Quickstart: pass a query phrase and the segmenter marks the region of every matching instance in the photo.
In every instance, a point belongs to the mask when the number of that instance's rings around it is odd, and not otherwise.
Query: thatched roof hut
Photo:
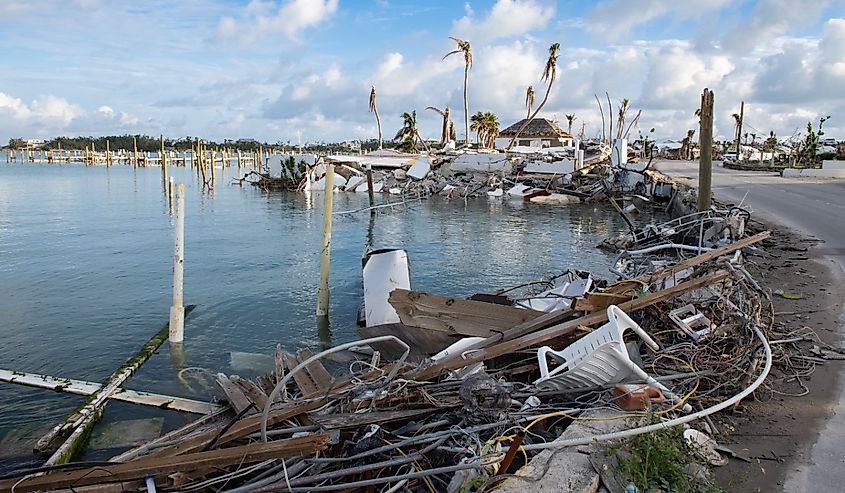
[[[534,118],[520,134],[517,145],[521,146],[542,147],[550,147],[571,146],[574,141],[573,137],[567,132],[562,129],[556,122],[545,118]],[[496,147],[504,147],[515,134],[520,127],[525,123],[526,119],[519,121],[499,132]]]

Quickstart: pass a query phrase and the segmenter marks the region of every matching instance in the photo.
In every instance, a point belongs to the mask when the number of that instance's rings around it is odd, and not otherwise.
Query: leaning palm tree
[[[535,98],[535,94],[533,86],[529,85],[526,91],[526,96],[525,103],[527,110],[527,114],[526,118],[530,118],[532,106],[533,106]]]
[[[560,43],[554,43],[549,48],[549,57],[544,68],[542,76],[542,80],[547,82],[546,92],[543,99],[534,112],[520,127],[514,135],[507,147],[508,150],[512,147],[522,132],[539,113],[548,100],[550,92],[556,78],[557,66],[557,59],[559,55],[560,47]]]
[[[444,110],[431,106],[430,106],[425,109],[435,111],[443,117],[443,122],[441,130],[441,144],[445,144],[449,141],[454,130],[453,129],[454,125],[450,117],[450,109],[447,105]]]
[[[742,118],[738,113],[734,113],[733,112],[732,117],[734,119],[735,129],[735,138],[734,140],[738,142],[739,140],[739,129],[741,126],[742,122]]]
[[[395,135],[394,140],[401,141],[406,149],[415,151],[417,150],[416,137],[417,132],[416,125],[416,112],[412,111],[411,113],[406,112],[402,114],[403,121],[403,125]]]
[[[403,120],[403,125],[397,133],[394,139],[402,142],[406,149],[417,152],[417,141],[423,144],[426,149],[429,150],[427,143],[423,140],[419,132],[417,125],[416,111],[415,110],[410,113],[405,112],[402,116]]]
[[[378,149],[382,149],[382,131],[380,119],[377,108],[376,89],[374,84],[371,89],[369,100],[369,111],[374,113],[376,118],[378,129]]]
[[[575,114],[566,114],[565,117],[568,123],[568,132],[571,137],[572,133],[572,127],[574,122],[577,118]]]
[[[620,102],[620,106],[618,110],[617,131],[617,140],[622,139],[623,135],[623,128],[624,126],[626,113],[628,109],[629,103],[629,99],[623,98]]]
[[[468,71],[472,65],[472,54],[471,47],[469,42],[455,37],[449,37],[457,44],[458,48],[446,54],[443,58],[444,60],[450,55],[463,53],[465,65],[464,74],[463,93],[465,121],[465,144],[469,145],[470,141],[469,134],[468,96]]]

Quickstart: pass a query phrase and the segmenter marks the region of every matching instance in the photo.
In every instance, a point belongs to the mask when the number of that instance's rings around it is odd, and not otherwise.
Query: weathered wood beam
[[[315,434],[304,437],[293,438],[264,443],[258,442],[236,447],[199,452],[173,457],[149,457],[122,464],[102,466],[63,472],[56,472],[49,475],[35,476],[22,480],[18,478],[0,481],[0,491],[9,491],[14,487],[16,492],[22,493],[54,489],[124,481],[154,476],[160,477],[177,472],[181,472],[212,468],[223,468],[253,463],[271,459],[288,458],[312,453],[326,448],[330,439],[329,434]]]
[[[499,331],[506,330],[516,325],[541,316],[543,312],[527,309],[450,297],[402,289],[395,289],[390,293],[389,302],[397,312],[404,325],[439,331],[452,335],[488,337]]]
[[[66,463],[83,447],[93,425],[99,420],[105,405],[110,397],[119,390],[121,385],[132,376],[137,369],[151,357],[168,337],[169,323],[165,323],[163,327],[131,358],[118,368],[103,384],[100,390],[90,396],[88,400],[52,429],[38,441],[35,447],[36,452],[47,454],[52,453],[46,464],[49,465]],[[185,310],[186,316],[196,305],[188,305]]]
[[[199,414],[204,414],[220,410],[221,406],[211,403],[178,397],[119,388],[110,395],[109,399],[156,407],[164,409],[174,410]],[[37,388],[41,388],[78,395],[89,396],[95,393],[103,386],[99,383],[72,379],[60,378],[47,375],[22,372],[0,369],[0,381],[18,384]]]

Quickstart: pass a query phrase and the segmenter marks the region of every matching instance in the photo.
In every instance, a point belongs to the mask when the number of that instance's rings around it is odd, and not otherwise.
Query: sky
[[[762,137],[772,131],[784,139],[827,114],[826,135],[845,140],[845,0],[794,1],[790,0],[605,0],[593,3],[563,0],[424,0],[0,0],[0,144],[13,137],[44,138],[60,135],[100,135],[132,133],[213,139],[255,138],[268,142],[342,141],[377,137],[376,122],[367,105],[371,85],[376,85],[385,139],[393,136],[401,125],[401,113],[416,110],[422,136],[439,138],[441,117],[425,107],[451,107],[459,137],[463,134],[463,58],[443,56],[456,47],[449,35],[470,41],[475,61],[469,73],[469,109],[497,113],[502,129],[525,116],[525,89],[533,84],[539,101],[547,90],[541,76],[551,43],[561,43],[557,77],[541,115],[567,124],[564,115],[576,114],[574,134],[584,125],[587,138],[600,134],[601,120],[594,96],[608,93],[614,106],[627,97],[634,112],[643,109],[638,131],[655,130],[651,137],[679,139],[699,124],[694,114],[705,86],[715,91],[715,137],[728,138],[734,134],[733,114],[744,100],[746,130]]]

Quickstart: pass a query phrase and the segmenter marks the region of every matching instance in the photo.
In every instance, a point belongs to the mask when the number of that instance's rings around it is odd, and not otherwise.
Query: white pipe
[[[677,426],[716,413],[737,403],[749,395],[760,386],[768,375],[772,365],[772,357],[771,348],[764,334],[755,324],[753,330],[763,345],[765,356],[765,364],[761,373],[750,386],[729,399],[711,407],[698,412],[656,424],[610,433],[551,442],[542,444],[535,444],[525,445],[521,448],[527,450],[533,450],[556,449],[584,445],[595,442],[621,439]]]
[[[638,255],[664,249],[676,249],[699,252],[699,250],[704,251],[710,251],[714,248],[707,247],[691,246],[682,244],[671,243],[667,244],[663,244],[645,248],[638,250],[629,250],[624,253],[631,255]]]
[[[400,359],[394,363],[394,366],[388,375],[385,384],[390,382],[396,375],[409,354],[410,348],[405,342],[393,335],[386,335],[360,340],[358,340],[336,346],[318,353],[308,358],[292,369],[278,382],[269,396],[262,412],[261,427],[261,438],[263,442],[267,442],[267,424],[270,408],[273,402],[278,396],[281,390],[293,375],[311,363],[329,354],[357,346],[390,340],[397,342],[406,349]]]
[[[170,311],[169,330],[169,338],[171,343],[182,343],[184,335],[183,277],[184,257],[184,227],[185,203],[184,199],[185,187],[184,183],[178,183],[175,188],[176,201],[175,205],[174,236],[173,281],[173,299]]]

